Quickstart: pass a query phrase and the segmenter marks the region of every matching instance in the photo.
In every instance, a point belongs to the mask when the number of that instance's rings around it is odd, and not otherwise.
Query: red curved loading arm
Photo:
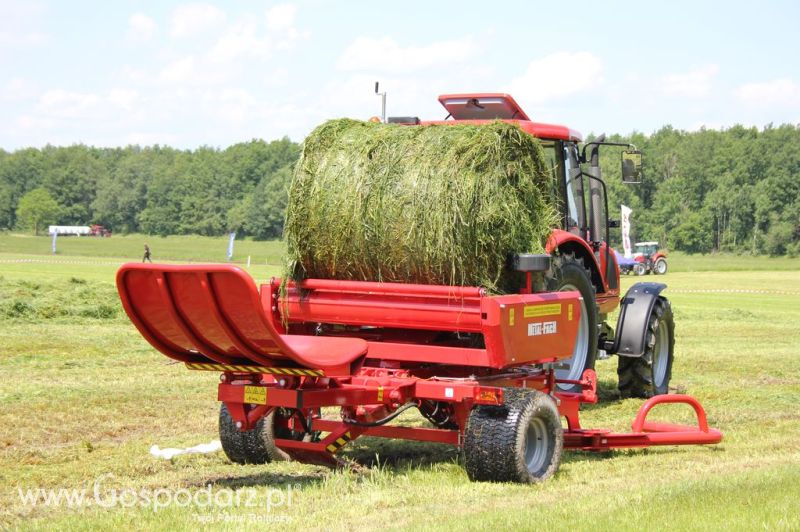
[[[126,313],[148,342],[168,357],[185,362],[254,363],[268,366],[292,361],[301,367],[326,370],[328,374],[349,374],[351,363],[366,354],[367,342],[358,338],[339,338],[280,334],[265,313],[258,290],[252,278],[239,268],[231,265],[170,265],[133,263],[121,266],[117,276],[117,286]]]

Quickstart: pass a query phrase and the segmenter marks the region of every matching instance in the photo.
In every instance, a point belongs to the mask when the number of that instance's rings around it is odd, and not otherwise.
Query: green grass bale
[[[515,277],[504,268],[509,254],[515,252],[540,252],[557,217],[551,193],[553,182],[538,141],[512,124],[497,122],[484,125],[461,125],[413,127],[339,119],[323,123],[307,138],[290,187],[285,232],[291,279],[315,278],[473,286],[482,286],[496,292],[514,290]]]

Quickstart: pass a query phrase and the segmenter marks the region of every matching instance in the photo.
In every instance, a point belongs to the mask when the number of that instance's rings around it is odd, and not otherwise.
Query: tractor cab
[[[656,254],[659,250],[659,242],[654,241],[652,242],[639,242],[635,243],[635,249],[634,256],[640,256],[646,258],[650,258]]]

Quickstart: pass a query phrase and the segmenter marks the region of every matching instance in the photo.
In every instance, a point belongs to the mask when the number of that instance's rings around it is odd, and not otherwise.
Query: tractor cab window
[[[565,229],[578,235],[581,235],[581,228],[587,227],[584,220],[583,197],[583,183],[581,179],[573,179],[571,176],[571,170],[579,167],[576,149],[574,143],[566,143],[564,146],[565,181],[565,199],[566,203],[565,216]]]
[[[570,177],[571,170],[580,168],[575,144],[552,140],[542,139],[541,144],[545,157],[545,165],[552,175],[554,189],[552,193],[554,198],[558,198],[558,206],[562,219],[562,225],[564,229],[585,238],[586,225],[585,220],[585,210],[583,206],[583,181],[579,178],[575,179]]]
[[[542,139],[541,144],[545,156],[544,161],[547,170],[551,173],[552,177],[551,183],[553,183],[554,189],[551,191],[552,197],[556,198],[560,197],[558,186],[562,175],[561,160],[558,153],[558,145],[555,141],[543,140]]]
[[[644,256],[649,257],[655,254],[658,250],[658,244],[651,242],[647,242],[643,243],[636,243],[635,248],[636,253]]]

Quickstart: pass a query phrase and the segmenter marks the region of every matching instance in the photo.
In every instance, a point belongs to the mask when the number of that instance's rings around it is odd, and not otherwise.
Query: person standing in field
[[[145,242],[144,247],[144,254],[142,262],[144,263],[144,262],[148,261],[152,264],[151,256],[151,252],[149,246]]]

